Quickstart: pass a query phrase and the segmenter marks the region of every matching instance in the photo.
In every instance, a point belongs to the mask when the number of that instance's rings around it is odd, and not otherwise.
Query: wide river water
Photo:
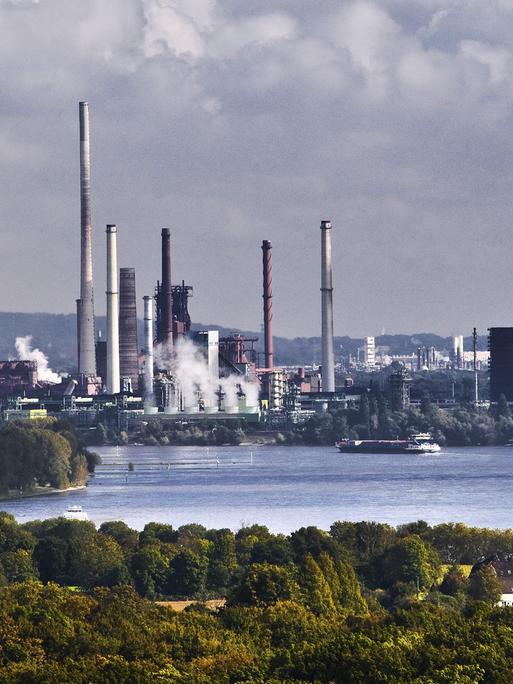
[[[120,519],[138,530],[151,521],[169,522],[176,527],[189,522],[197,522],[211,528],[229,527],[235,530],[244,525],[259,523],[267,525],[272,531],[288,533],[302,526],[313,525],[326,529],[336,520],[373,520],[398,524],[423,519],[431,523],[462,521],[471,525],[504,528],[513,526],[513,447],[451,448],[434,455],[342,455],[333,447],[299,447],[251,446],[207,448],[203,447],[158,447],[131,446],[96,448],[103,462],[84,490],[0,502],[0,509],[13,513],[20,522],[62,515],[70,505],[81,505],[95,523]]]

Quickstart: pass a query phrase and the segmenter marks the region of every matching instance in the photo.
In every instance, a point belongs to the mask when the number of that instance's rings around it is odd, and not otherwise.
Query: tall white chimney
[[[335,392],[334,358],[333,327],[333,302],[332,269],[331,232],[332,225],[330,221],[322,221],[320,226],[321,232],[321,303],[322,325],[322,390],[325,392]]]
[[[107,311],[107,379],[106,383],[107,393],[116,394],[120,392],[120,367],[119,344],[119,299],[117,273],[117,229],[116,225],[109,224],[106,228],[107,252],[107,287],[106,291]]]
[[[78,373],[90,376],[96,376],[93,288],[91,204],[90,173],[89,111],[87,102],[79,102],[80,155],[80,197],[81,219],[81,262],[80,285],[80,298],[77,303],[78,327]]]
[[[149,296],[143,296],[144,308],[144,354],[145,358],[144,365],[144,388],[145,406],[153,406],[153,376],[154,362],[153,339],[153,297]]]

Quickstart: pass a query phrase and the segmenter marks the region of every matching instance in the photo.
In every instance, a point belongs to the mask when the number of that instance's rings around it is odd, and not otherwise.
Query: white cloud
[[[45,0],[38,3],[0,1],[0,133],[4,250],[9,254],[0,277],[0,308],[33,309],[36,290],[40,309],[72,310],[77,288],[78,202],[76,119],[78,99],[89,99],[91,108],[97,293],[103,292],[103,224],[111,220],[119,223],[121,257],[137,269],[140,293],[148,292],[158,276],[158,235],[161,225],[173,226],[176,277],[191,280],[195,287],[193,318],[257,328],[260,316],[259,243],[264,236],[274,242],[276,331],[283,334],[316,334],[318,302],[318,221],[326,216],[333,218],[338,332],[371,333],[375,322],[397,331],[423,327],[443,330],[481,325],[509,314],[510,292],[499,282],[509,270],[504,248],[497,247],[495,264],[483,258],[478,242],[502,245],[509,239],[512,172],[513,5],[503,0],[391,0],[312,3],[301,0],[108,0]],[[467,296],[474,287],[476,320],[469,320],[453,302]],[[444,307],[411,300],[426,287]],[[13,300],[7,284],[18,280],[20,263],[27,273]],[[432,273],[431,282],[413,287],[419,262],[423,273]],[[471,266],[481,277],[476,288]],[[147,242],[141,260],[141,237]],[[40,244],[48,245],[42,260]]]

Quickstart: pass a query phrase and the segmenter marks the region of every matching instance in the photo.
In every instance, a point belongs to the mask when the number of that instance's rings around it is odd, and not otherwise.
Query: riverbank
[[[28,498],[51,494],[57,494],[86,489],[87,485],[83,485],[78,485],[60,489],[48,486],[38,487],[25,492],[20,492],[16,490],[12,490],[7,494],[0,494],[0,501],[8,501]]]

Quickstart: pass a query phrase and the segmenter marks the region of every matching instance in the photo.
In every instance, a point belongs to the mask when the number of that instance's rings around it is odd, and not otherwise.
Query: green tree
[[[366,600],[362,595],[361,587],[354,569],[350,563],[342,561],[337,561],[336,568],[340,589],[338,595],[334,597],[341,607],[356,613],[366,613],[368,609]]]
[[[475,569],[470,575],[468,585],[468,593],[471,598],[477,601],[483,601],[495,604],[500,600],[502,593],[502,587],[494,569],[492,565],[482,564],[479,568]]]
[[[461,570],[457,565],[452,565],[445,574],[439,588],[441,593],[450,596],[456,596],[465,590],[467,583],[466,579]]]
[[[424,391],[421,397],[420,408],[420,412],[426,417],[430,415],[432,410],[431,399],[430,395],[428,391]]]
[[[502,392],[499,396],[497,404],[497,414],[499,418],[503,418],[510,419],[512,418],[511,411],[507,400],[505,395]]]
[[[307,554],[299,570],[299,584],[304,602],[315,614],[319,615],[328,613],[334,610],[335,605],[329,583],[318,565],[311,555]]]
[[[30,551],[20,549],[15,551],[6,551],[0,555],[0,567],[4,576],[8,582],[25,582],[25,581],[38,578],[38,574],[32,559],[32,555]]]
[[[228,529],[210,530],[208,534],[208,539],[211,543],[208,554],[208,562],[207,585],[209,588],[220,589],[227,587],[230,583],[231,578],[237,566],[237,561],[235,545],[235,537],[232,531]]]
[[[208,558],[204,555],[192,551],[188,549],[184,549],[175,556],[171,561],[169,565],[169,577],[168,582],[169,592],[174,595],[192,597],[205,590],[207,577],[208,565]]]
[[[99,532],[102,534],[110,537],[116,541],[122,549],[125,554],[131,554],[138,546],[139,535],[137,531],[131,528],[125,523],[122,521],[108,521],[100,525]]]
[[[178,535],[177,531],[173,529],[172,525],[163,523],[151,522],[146,524],[139,537],[140,543],[142,545],[149,543],[154,544],[156,540],[166,543],[174,543],[178,540]]]
[[[358,417],[358,424],[363,426],[363,433],[364,434],[360,433],[360,437],[364,439],[370,437],[371,431],[371,420],[369,398],[366,393],[362,393],[360,400],[359,410]]]
[[[252,563],[268,563],[274,565],[288,565],[293,563],[293,555],[291,545],[289,540],[285,535],[280,534],[269,537],[269,539],[255,543],[252,549],[250,559]]]
[[[382,560],[382,569],[385,586],[390,586],[397,582],[417,584],[421,588],[430,588],[437,576],[439,565],[439,559],[435,551],[429,547],[416,535],[410,535],[399,540],[389,549],[385,553]]]
[[[282,566],[277,566],[266,563],[254,564],[249,567],[240,582],[229,595],[229,605],[264,606],[291,599],[297,600],[299,596],[299,588],[290,570]]]
[[[165,592],[167,588],[167,583],[169,563],[167,559],[161,553],[159,543],[150,544],[149,543],[133,554],[130,560],[130,568],[135,588],[140,595],[149,599],[154,599],[157,595]]]
[[[303,527],[294,532],[290,536],[290,543],[297,563],[301,563],[308,553],[315,559],[324,551],[337,559],[340,556],[341,550],[336,541],[332,537],[322,530],[314,526]]]

